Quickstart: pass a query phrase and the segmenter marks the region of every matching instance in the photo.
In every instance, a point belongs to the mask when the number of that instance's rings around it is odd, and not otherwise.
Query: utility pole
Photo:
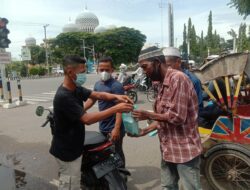
[[[169,47],[174,47],[174,22],[173,18],[174,20],[173,15],[173,7],[172,3],[168,3],[168,26],[169,42]]]
[[[6,100],[8,96],[7,91],[7,84],[6,75],[5,64],[0,64],[0,68],[1,72],[0,75],[0,79],[2,83],[3,93],[4,99]],[[4,48],[0,48],[0,53],[4,53],[6,52]],[[1,101],[1,96],[0,99]]]
[[[85,46],[85,40],[83,38],[82,42],[83,40],[83,48],[84,58],[86,61],[86,57]]]
[[[93,61],[95,65],[95,60],[96,62],[95,57],[95,47],[93,43]]]
[[[167,4],[162,1],[164,0],[161,0],[159,4],[159,8],[161,9],[161,47],[165,46],[164,45],[164,37],[163,22],[163,9],[166,8]]]
[[[48,54],[47,39],[47,32],[46,28],[50,25],[48,24],[47,24],[43,26],[44,28],[44,32],[45,40],[44,38],[45,46],[45,51],[46,61],[46,65],[48,73],[49,75],[49,67],[48,58]]]

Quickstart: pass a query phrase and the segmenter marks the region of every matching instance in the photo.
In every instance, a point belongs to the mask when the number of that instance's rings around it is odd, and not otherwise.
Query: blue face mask
[[[77,86],[81,86],[86,82],[87,78],[86,73],[80,73],[75,75],[77,76],[77,77],[75,81],[74,81]]]

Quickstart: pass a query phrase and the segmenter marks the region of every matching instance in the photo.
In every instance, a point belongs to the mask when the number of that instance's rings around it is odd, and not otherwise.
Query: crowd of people
[[[63,62],[64,76],[64,81],[57,91],[54,100],[54,107],[55,129],[51,146],[50,152],[55,158],[58,164],[60,175],[59,180],[60,182],[59,189],[80,189],[80,172],[82,153],[85,135],[85,124],[89,125],[94,123],[99,122],[99,129],[102,134],[109,137],[115,144],[116,151],[120,156],[125,164],[121,167],[126,167],[125,156],[123,149],[123,139],[126,133],[122,120],[122,112],[132,112],[133,117],[138,120],[151,120],[155,121],[147,127],[140,130],[138,135],[127,134],[132,138],[136,138],[144,136],[152,131],[157,130],[159,138],[162,161],[161,162],[161,185],[163,190],[172,190],[179,189],[179,180],[185,190],[197,190],[201,189],[200,176],[200,165],[202,148],[201,141],[198,130],[198,118],[200,114],[204,112],[201,84],[198,78],[188,70],[182,67],[181,55],[178,49],[171,47],[160,49],[154,46],[141,50],[138,60],[139,67],[138,71],[141,75],[145,74],[151,81],[157,81],[159,84],[158,93],[154,105],[154,112],[142,110],[134,110],[133,103],[124,93],[123,84],[126,65],[121,65],[118,80],[112,75],[114,68],[112,57],[105,57],[99,60],[97,71],[101,79],[95,83],[93,90],[86,89],[83,85],[86,80],[86,61],[79,56],[75,55],[69,55],[65,57]],[[90,112],[89,109],[98,101],[99,112]]]

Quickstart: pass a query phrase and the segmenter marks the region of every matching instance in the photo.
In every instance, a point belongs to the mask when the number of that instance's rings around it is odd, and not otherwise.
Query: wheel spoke
[[[238,172],[240,176],[242,174],[246,175],[250,177],[250,171],[237,170],[237,174]]]
[[[249,159],[245,155],[240,152],[228,150],[224,150],[215,154],[212,158],[211,156],[210,162],[206,162],[208,163],[208,168],[207,166],[208,172],[208,179],[212,186],[213,185],[216,189],[237,190],[248,190],[250,186],[250,174]]]

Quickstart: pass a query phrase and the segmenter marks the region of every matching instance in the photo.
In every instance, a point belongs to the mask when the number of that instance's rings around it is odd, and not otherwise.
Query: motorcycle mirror
[[[36,115],[38,116],[42,116],[44,112],[44,107],[42,106],[38,106],[36,109]]]

